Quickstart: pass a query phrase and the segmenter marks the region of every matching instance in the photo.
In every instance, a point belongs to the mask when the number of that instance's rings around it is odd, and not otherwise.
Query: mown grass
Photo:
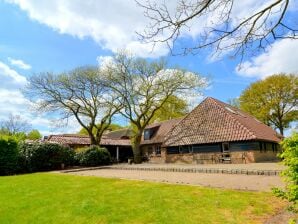
[[[80,223],[167,223],[171,224],[212,223],[260,223],[278,209],[285,206],[285,203],[268,193],[238,191],[164,184],[92,177],[86,177],[60,174],[41,173],[6,177],[0,177],[0,224],[11,223],[69,223],[73,224]]]

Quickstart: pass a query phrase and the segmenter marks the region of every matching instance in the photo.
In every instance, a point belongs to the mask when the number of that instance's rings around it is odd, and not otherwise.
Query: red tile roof
[[[128,128],[123,128],[125,129],[114,130],[116,131],[111,131],[105,134],[105,135],[107,138],[116,139],[129,139],[133,134],[133,130]]]
[[[175,118],[177,119],[166,120],[168,121],[163,121],[158,123],[154,123],[147,126],[146,129],[150,129],[152,128],[156,130],[153,136],[148,140],[143,140],[141,144],[145,145],[146,144],[152,144],[163,143],[167,134],[176,124],[180,122],[183,118]]]
[[[164,145],[169,146],[174,146],[196,144],[213,143],[231,141],[256,140],[261,140],[275,142],[279,142],[280,140],[277,133],[273,129],[259,121],[250,115],[240,110],[213,98],[208,97],[175,126],[171,130],[166,137]]]
[[[46,141],[56,143],[67,145],[86,145],[86,146],[90,145],[90,140],[89,136],[84,135],[70,134],[63,134],[59,135],[50,135]],[[101,141],[101,145],[106,146],[110,145],[113,146],[131,146],[130,140],[128,139],[114,139],[103,136]]]

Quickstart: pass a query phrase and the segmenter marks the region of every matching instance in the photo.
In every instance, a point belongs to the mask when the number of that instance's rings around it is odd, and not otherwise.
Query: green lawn
[[[6,177],[0,177],[0,224],[11,223],[69,223],[73,224],[78,223],[171,223],[187,224],[196,223],[259,223],[286,204],[268,193],[246,192],[187,186],[163,184],[92,177],[85,177],[60,174],[39,173],[34,174]]]

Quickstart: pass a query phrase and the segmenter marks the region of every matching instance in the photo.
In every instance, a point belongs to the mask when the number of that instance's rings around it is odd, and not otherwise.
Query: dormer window
[[[144,140],[149,140],[151,138],[153,130],[152,132],[152,129],[145,129],[144,132]]]

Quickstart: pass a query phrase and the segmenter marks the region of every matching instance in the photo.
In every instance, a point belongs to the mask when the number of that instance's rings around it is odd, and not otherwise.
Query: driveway
[[[271,191],[271,187],[284,187],[284,184],[279,176],[250,175],[219,174],[199,173],[168,172],[160,171],[131,170],[106,169],[96,169],[92,170],[86,170],[71,172],[67,174],[89,176],[94,176],[112,178],[130,179],[137,180],[160,182],[176,184],[196,185],[210,187],[241,190],[260,191]]]

